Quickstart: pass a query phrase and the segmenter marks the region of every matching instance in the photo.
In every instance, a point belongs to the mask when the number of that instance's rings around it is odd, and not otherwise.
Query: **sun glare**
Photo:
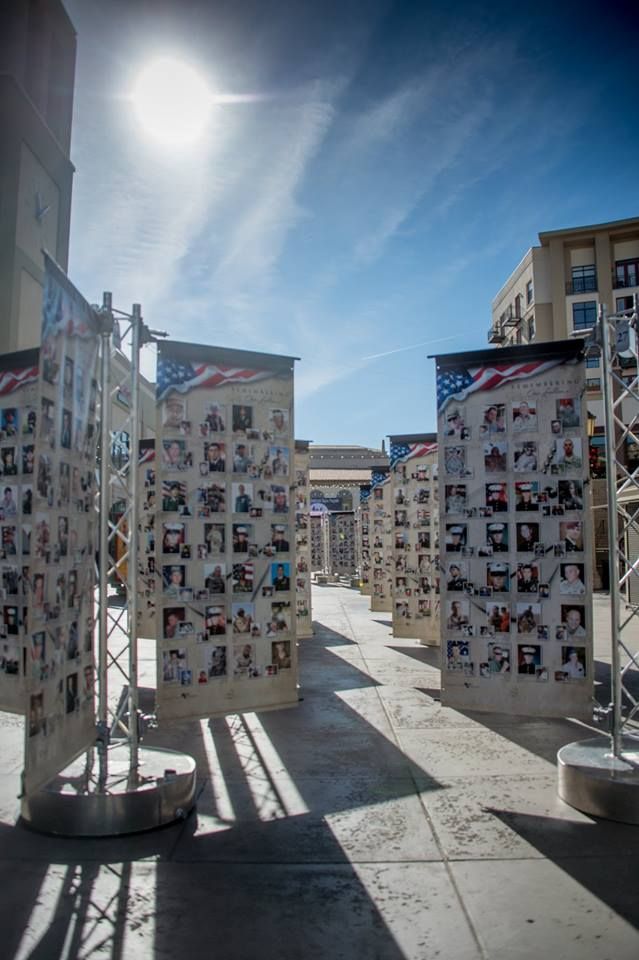
[[[203,133],[208,121],[213,99],[212,95],[204,79],[187,64],[167,58],[154,61],[146,66],[138,76],[132,95],[132,100],[136,116],[143,131],[164,144],[179,146],[195,142]]]

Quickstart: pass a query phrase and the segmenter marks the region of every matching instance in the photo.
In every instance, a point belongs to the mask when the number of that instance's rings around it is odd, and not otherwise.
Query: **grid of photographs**
[[[571,364],[493,392],[476,392],[463,403],[450,401],[439,418],[442,455],[441,498],[442,644],[443,669],[448,676],[487,681],[498,679],[550,685],[590,680],[592,625],[590,599],[590,558],[586,552],[585,502],[587,475],[583,396],[583,364]],[[589,694],[584,685],[584,703]]]
[[[54,275],[48,269],[44,297],[42,341],[39,369],[39,407],[16,426],[19,436],[32,440],[30,421],[35,424],[35,443],[22,443],[20,470],[14,456],[11,466],[5,456],[3,467],[4,479],[14,476],[16,485],[31,478],[31,520],[21,532],[21,554],[28,564],[23,583],[27,593],[27,608],[12,604],[18,618],[22,618],[26,636],[29,703],[25,759],[25,783],[30,790],[51,777],[94,738],[94,652],[95,516],[96,410],[98,398],[97,365],[100,339],[92,311],[54,267]],[[17,547],[4,542],[5,554],[17,556]],[[14,618],[9,617],[7,632],[14,630]],[[30,447],[34,457],[25,457],[25,446]]]
[[[161,596],[161,615],[157,616],[158,646],[158,696],[163,716],[212,711],[228,685],[283,677],[286,687],[294,682],[296,613],[295,488],[294,442],[292,435],[292,377],[263,374],[256,383],[222,383],[218,386],[195,386],[185,392],[168,391],[158,400],[158,436],[155,469],[155,570]],[[236,693],[247,702],[277,702],[277,685],[266,690]],[[171,364],[169,344],[159,359],[158,382],[162,382],[161,363]]]
[[[372,581],[371,600],[371,610],[375,612],[391,612],[393,600],[393,540],[394,534],[392,516],[392,492],[390,472],[374,470],[372,474],[371,491],[369,502],[371,549],[371,577]]]
[[[0,397],[0,560],[1,579],[0,590],[0,709],[21,714],[25,712],[25,673],[29,663],[26,658],[28,633],[28,619],[27,606],[31,584],[30,571],[33,537],[34,505],[34,456],[37,420],[38,390],[38,350],[20,352],[12,357],[1,358],[7,364],[0,372],[4,388]],[[42,581],[38,577],[38,593],[41,597]]]
[[[308,444],[297,440],[295,455],[295,526],[296,548],[296,579],[295,586],[297,638],[308,637],[312,635],[311,578],[311,563],[309,485],[309,463]]]
[[[359,557],[360,591],[363,595],[371,595],[371,558],[370,535],[370,486],[360,487],[360,492],[358,516],[358,545]]]
[[[416,637],[424,641],[438,642],[440,597],[439,548],[438,456],[436,447],[430,453],[397,462],[392,470],[393,530],[393,632],[396,636]],[[412,444],[418,453],[424,443]],[[434,444],[435,437],[429,435],[428,440]]]
[[[356,572],[356,531],[355,516],[353,512],[330,513],[328,534],[329,544],[329,569],[332,574],[344,576],[353,576]]]
[[[311,513],[310,519],[311,568],[313,572],[323,573],[328,572],[327,538],[327,513]]]
[[[155,637],[157,633],[156,610],[156,599],[158,588],[159,569],[156,565],[156,539],[155,522],[157,509],[156,494],[156,472],[155,439],[145,439],[140,441],[138,463],[138,487],[141,498],[141,504],[139,516],[140,538],[138,557],[138,636],[143,637]]]

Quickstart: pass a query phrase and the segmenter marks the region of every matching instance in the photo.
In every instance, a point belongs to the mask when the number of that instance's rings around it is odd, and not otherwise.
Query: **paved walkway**
[[[9,960],[76,958],[219,958],[223,960],[431,960],[523,960],[544,957],[560,960],[637,960],[639,953],[639,828],[591,820],[563,804],[556,796],[555,754],[560,745],[590,734],[583,726],[567,721],[513,721],[498,715],[467,715],[439,706],[438,652],[390,637],[388,615],[368,613],[368,600],[341,586],[314,590],[315,639],[300,642],[303,700],[297,709],[183,724],[172,731],[155,730],[147,742],[187,750],[198,759],[201,787],[197,814],[181,825],[123,840],[79,841],[45,838],[13,824],[21,753],[21,723],[2,715],[0,769],[0,921],[3,934],[0,956]]]

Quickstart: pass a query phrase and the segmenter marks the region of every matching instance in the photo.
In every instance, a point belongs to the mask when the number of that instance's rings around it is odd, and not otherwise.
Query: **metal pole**
[[[101,335],[101,444],[99,512],[99,583],[98,587],[99,605],[99,650],[97,683],[98,695],[98,735],[97,739],[99,762],[98,790],[105,790],[108,774],[108,667],[107,662],[108,640],[108,626],[107,609],[108,599],[109,535],[111,436],[111,383],[110,379],[111,349],[111,323],[108,328],[103,328]],[[112,294],[106,291],[103,295],[103,312],[111,314]]]
[[[129,540],[127,585],[129,656],[129,695],[128,699],[129,715],[130,773],[137,776],[139,740],[138,715],[138,650],[137,646],[138,612],[137,580],[138,574],[138,515],[138,466],[140,430],[139,425],[140,412],[139,367],[142,325],[141,304],[133,304],[132,311],[131,388],[131,425],[128,479],[129,511]]]
[[[611,632],[612,647],[611,652],[611,734],[613,755],[620,758],[622,750],[622,685],[620,655],[620,625],[619,620],[620,602],[617,511],[615,424],[613,400],[613,390],[611,341],[609,324],[605,305],[599,305],[599,324],[601,333],[602,371],[604,402],[608,520],[609,574],[610,586]]]

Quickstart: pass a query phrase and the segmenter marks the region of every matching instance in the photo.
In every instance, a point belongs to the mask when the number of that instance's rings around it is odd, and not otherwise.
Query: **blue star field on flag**
[[[390,478],[389,474],[385,472],[377,471],[373,470],[371,474],[371,489],[382,485],[387,482]]]
[[[191,363],[160,357],[157,366],[157,377],[156,394],[159,399],[172,389],[182,393],[189,391],[189,384],[198,376],[195,368]]]
[[[462,399],[465,391],[473,384],[474,380],[468,370],[464,369],[454,369],[437,372],[437,405],[440,410],[444,407],[449,399],[461,394],[457,399]]]

